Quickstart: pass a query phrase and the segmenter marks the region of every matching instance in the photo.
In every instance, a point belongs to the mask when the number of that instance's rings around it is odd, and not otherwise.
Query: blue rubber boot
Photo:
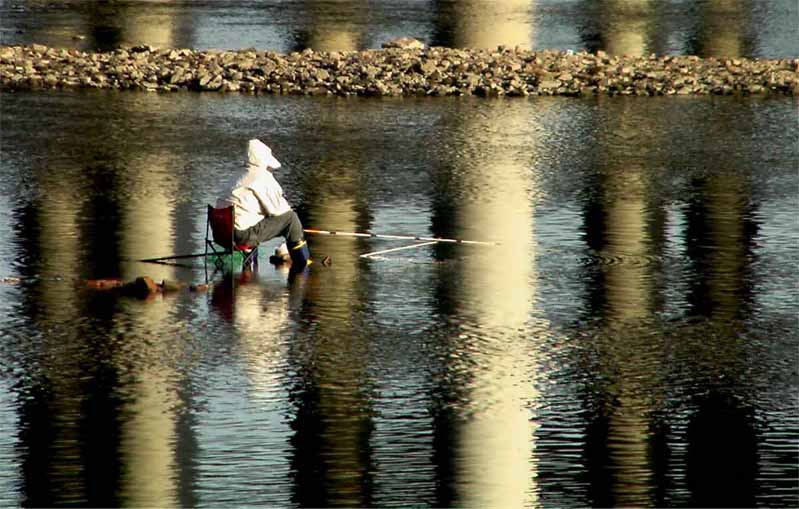
[[[306,266],[311,264],[310,253],[306,240],[302,240],[295,243],[291,243],[288,245],[289,249],[289,254],[292,261],[291,271],[296,271],[303,270]]]

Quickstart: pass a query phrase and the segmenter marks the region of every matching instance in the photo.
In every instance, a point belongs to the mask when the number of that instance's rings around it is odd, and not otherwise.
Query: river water
[[[799,502],[799,195],[797,101],[793,98],[697,98],[357,99],[87,91],[0,93],[0,506],[556,506],[796,506]],[[276,175],[307,227],[499,241],[502,246],[446,245],[424,246],[365,259],[358,255],[408,245],[407,241],[308,236],[314,258],[332,257],[331,267],[317,263],[296,279],[266,263],[274,241],[264,247],[258,272],[216,276],[208,293],[177,292],[142,300],[86,287],[85,279],[142,276],[202,284],[207,274],[201,259],[172,266],[137,262],[142,258],[203,251],[206,208],[243,163],[246,140],[263,138],[285,165]],[[208,15],[228,5],[237,34],[229,45],[286,50],[302,10],[316,6],[326,20],[343,7],[324,2],[255,2],[155,3],[153,16],[172,5],[192,13],[187,47],[218,46],[226,18]],[[3,37],[22,41],[41,22],[36,41],[50,43],[74,33],[71,23],[89,9],[77,2],[2,2]],[[375,3],[361,41],[427,33],[432,2]],[[796,40],[772,33],[784,20],[770,10],[792,2],[724,2],[767,15],[762,34],[738,38],[740,54],[776,56],[795,50]],[[547,1],[529,10],[547,46],[581,44],[557,24],[586,3]],[[657,1],[655,38],[636,39],[605,32],[598,40],[648,51],[653,41],[670,41],[676,52],[688,52],[663,27],[693,14]],[[262,32],[245,20],[260,8],[277,16]],[[438,2],[453,34],[475,32],[457,28],[451,2]],[[708,14],[718,11],[718,2],[696,2]],[[124,2],[112,8],[136,10],[141,2]]]

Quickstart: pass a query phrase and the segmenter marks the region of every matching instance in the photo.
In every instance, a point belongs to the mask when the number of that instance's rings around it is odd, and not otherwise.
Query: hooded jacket
[[[281,215],[292,210],[289,204],[283,195],[283,190],[272,174],[271,168],[280,168],[280,163],[272,156],[271,149],[256,138],[248,142],[247,170],[239,176],[229,185],[225,194],[217,202],[217,207],[227,207],[233,204],[235,220],[234,226],[236,230],[245,230],[255,225],[266,217]]]

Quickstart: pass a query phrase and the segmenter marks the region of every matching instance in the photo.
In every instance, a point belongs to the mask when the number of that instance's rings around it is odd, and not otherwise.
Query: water
[[[357,99],[85,91],[0,93],[0,506],[554,506],[799,506],[799,222],[798,131],[796,98],[703,98]],[[481,2],[370,2],[370,9],[355,14],[348,2],[0,2],[2,41],[101,47],[123,42],[200,47],[255,47],[282,51],[323,39],[325,25],[352,26],[356,36],[327,37],[337,45],[372,48],[396,33],[434,41],[513,43],[520,33],[536,46],[777,57],[796,55],[794,2],[642,2],[637,16],[621,16],[619,2],[506,2],[492,35],[469,23]],[[314,236],[308,240],[317,260],[328,254],[334,262],[294,279],[265,260],[277,242],[264,246],[259,273],[219,277],[208,293],[177,292],[144,300],[86,288],[85,279],[114,277],[205,282],[206,272],[200,259],[171,266],[136,262],[142,258],[203,251],[206,207],[242,164],[247,138],[265,139],[285,166],[277,176],[307,227],[501,241],[502,246],[429,245],[363,260],[358,255],[409,244],[401,241]]]
[[[109,50],[121,44],[148,44],[164,47],[238,49],[251,47],[282,52],[311,48],[322,50],[346,50],[374,48],[395,37],[416,37],[427,44],[453,47],[494,47],[500,44],[540,49],[605,51],[623,54],[695,54],[703,56],[748,56],[768,58],[796,58],[799,54],[799,5],[793,0],[353,0],[128,0],[121,2],[74,0],[0,0],[0,41],[4,44],[36,43],[90,50]]]
[[[0,277],[20,279],[0,285],[2,364],[0,505],[192,505],[253,504],[318,506],[465,505],[794,505],[797,501],[797,328],[799,244],[795,99],[719,99],[351,100],[180,94],[104,93],[93,91],[3,94]],[[258,275],[236,274],[234,289],[221,281],[206,295],[183,292],[142,300],[84,288],[84,278],[149,276],[193,282],[205,280],[201,261],[181,267],[136,263],[143,257],[203,251],[205,208],[241,163],[245,141],[253,135],[267,140],[287,169],[278,176],[308,227],[503,241],[502,247],[428,246],[364,260],[357,255],[404,244],[398,241],[315,236],[310,239],[313,254],[332,256],[332,267],[313,265],[307,277],[292,279],[266,262],[266,247]]]

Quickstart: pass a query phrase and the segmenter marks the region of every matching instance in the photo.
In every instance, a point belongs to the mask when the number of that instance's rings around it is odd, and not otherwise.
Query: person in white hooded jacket
[[[284,196],[282,188],[272,174],[272,170],[280,168],[281,164],[273,155],[271,149],[257,138],[248,141],[247,169],[232,182],[223,196],[217,200],[217,207],[234,207],[234,241],[238,244],[256,245],[280,236],[285,238],[294,270],[303,268],[310,263],[310,253],[304,237],[302,224]]]

